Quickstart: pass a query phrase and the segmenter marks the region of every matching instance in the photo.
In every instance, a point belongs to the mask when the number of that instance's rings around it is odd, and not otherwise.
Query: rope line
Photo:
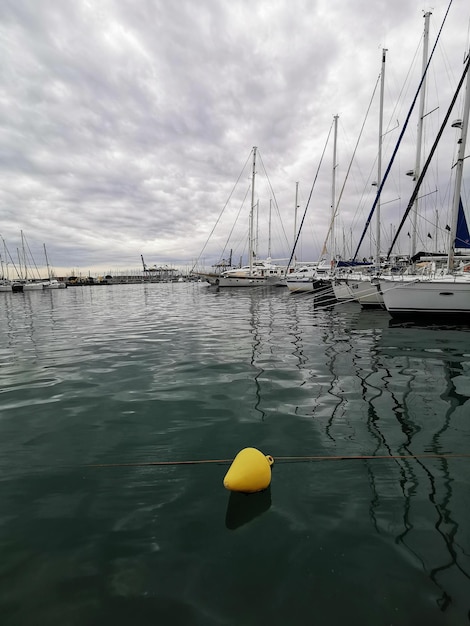
[[[290,456],[274,457],[275,463],[325,461],[356,460],[400,460],[423,459],[463,459],[470,458],[470,454],[448,454],[424,453],[422,454],[386,455],[338,455],[332,456],[326,455],[304,456]],[[142,467],[192,465],[213,464],[227,464],[232,463],[234,459],[202,459],[200,460],[168,461],[138,462],[101,464],[93,464],[85,465],[86,468],[106,468],[129,467]]]

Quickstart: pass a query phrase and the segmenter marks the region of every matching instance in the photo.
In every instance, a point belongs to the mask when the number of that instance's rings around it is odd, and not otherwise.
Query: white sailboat
[[[15,282],[12,286],[13,291],[40,291],[44,289],[45,281],[41,280],[40,278],[36,279],[31,279],[28,274],[28,256],[26,251],[26,247],[28,249],[30,258],[34,262],[28,245],[27,245],[23,231],[21,231],[22,252],[24,268],[24,278]]]
[[[360,247],[374,211],[377,210],[376,264],[375,273],[367,279],[369,285],[364,298],[359,299],[362,305],[368,307],[375,307],[380,306],[385,309],[385,304],[380,287],[380,279],[392,280],[397,272],[403,272],[403,259],[397,258],[398,263],[391,263],[391,256],[392,244],[385,263],[383,265],[380,253],[380,194],[393,162],[400,144],[419,93],[420,95],[420,108],[418,120],[418,137],[416,153],[415,169],[408,173],[413,175],[413,180],[422,180],[420,169],[421,148],[424,112],[424,108],[426,89],[425,89],[427,73],[432,55],[428,59],[429,23],[431,12],[424,13],[425,22],[423,42],[422,77],[416,95],[404,124],[397,144],[385,174],[382,179],[379,165],[378,186],[377,195],[358,245],[354,258],[358,254]],[[411,257],[416,246],[416,237],[417,195],[413,191],[414,199],[413,235]],[[408,275],[416,269],[408,267],[407,271]],[[361,282],[353,286],[359,291]],[[408,212],[413,205],[409,204]],[[408,276],[407,280],[414,280]],[[419,188],[417,183],[415,191]]]
[[[294,293],[305,292],[309,292],[313,293],[313,282],[317,275],[318,262],[312,262],[310,263],[305,263],[300,265],[292,272],[287,275],[286,281],[286,285],[290,291]]]
[[[218,277],[214,277],[214,284],[218,287],[246,287],[269,286],[278,286],[285,277],[285,268],[274,264],[270,258],[266,260],[257,260],[256,237],[254,221],[255,209],[255,191],[256,161],[257,147],[253,147],[252,173],[251,190],[251,204],[249,220],[249,224],[248,245],[249,249],[248,256],[248,265],[239,268],[235,268],[224,271]]]
[[[333,115],[333,122],[334,135],[333,142],[333,155],[332,178],[331,188],[332,192],[331,205],[331,218],[330,225],[325,242],[323,246],[322,257],[326,256],[327,244],[327,240],[330,240],[329,252],[332,260],[327,262],[324,257],[317,263],[304,264],[293,272],[288,274],[286,278],[286,285],[291,293],[300,293],[309,292],[315,294],[316,298],[317,304],[324,305],[330,304],[336,301],[330,280],[334,263],[334,226],[336,214],[336,201],[335,197],[336,183],[336,163],[338,115]]]
[[[348,299],[358,301],[363,308],[384,308],[383,298],[381,293],[377,274],[380,270],[381,262],[380,254],[381,238],[380,195],[378,196],[376,207],[376,241],[375,268],[374,274],[370,273],[371,268],[366,266],[366,271],[350,273],[346,279],[342,279],[340,275],[338,275],[332,279],[333,289],[338,300],[344,300]],[[382,177],[382,155],[384,88],[385,80],[386,49],[382,50],[379,114],[379,130],[378,135],[379,139],[377,163],[377,181],[375,184],[379,190]]]
[[[43,289],[61,289],[66,288],[66,283],[59,281],[53,277],[50,267],[48,258],[45,244],[43,244],[44,252],[45,256],[48,275],[48,280],[43,283]]]
[[[447,317],[466,316],[470,315],[470,264],[460,263],[457,268],[455,249],[459,243],[455,244],[459,213],[463,168],[468,127],[470,104],[470,87],[468,77],[470,57],[467,56],[464,70],[457,93],[466,77],[466,92],[462,122],[458,124],[461,129],[457,160],[455,167],[455,183],[452,207],[452,219],[449,236],[449,244],[446,267],[437,268],[434,263],[428,275],[414,275],[392,280],[381,279],[380,284],[386,308],[393,317],[402,317],[443,316]],[[447,122],[451,109],[450,107],[445,120]]]
[[[5,258],[0,254],[1,269],[0,284],[0,292],[12,292],[12,282],[9,277],[8,272],[8,267],[6,251],[6,245],[4,241]],[[6,272],[5,270],[6,267]]]

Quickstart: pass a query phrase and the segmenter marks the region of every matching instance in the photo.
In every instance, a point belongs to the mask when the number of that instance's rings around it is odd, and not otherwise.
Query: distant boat
[[[21,229],[22,252],[24,268],[24,273],[22,278],[14,282],[11,289],[15,292],[36,291],[43,290],[45,281],[38,278],[38,280],[29,278],[28,273],[28,262],[26,248],[28,248],[29,254],[31,259],[35,265],[34,261],[29,250],[29,246],[27,245],[23,231]]]
[[[44,289],[63,289],[67,287],[66,283],[58,280],[52,277],[52,273],[50,267],[45,243],[43,244],[46,263],[48,275],[48,280],[43,283]]]
[[[214,284],[220,287],[242,287],[265,286],[280,286],[284,284],[285,278],[285,269],[272,263],[268,260],[264,261],[252,261],[251,265],[247,265],[240,268],[235,268],[225,271],[216,279]]]
[[[7,258],[7,253],[5,241],[3,241],[5,250],[5,263],[3,257],[0,253],[1,278],[0,279],[0,292],[12,292],[12,282],[8,276],[8,263],[6,262]],[[5,265],[6,267],[6,273],[5,270]]]
[[[51,278],[43,284],[43,288],[46,289],[65,289],[67,286],[65,282],[57,280],[58,279]]]
[[[12,292],[12,282],[10,279],[2,278],[4,279],[0,279],[0,292]]]
[[[196,272],[192,270],[192,274],[217,287],[236,287],[285,286],[286,266],[277,265],[270,256],[270,232],[269,235],[268,254],[266,259],[259,259],[257,248],[257,228],[255,228],[255,213],[257,217],[257,205],[255,201],[255,190],[256,168],[257,147],[253,147],[252,154],[251,199],[251,205],[249,215],[248,242],[248,264],[238,267],[223,268],[221,263],[217,264],[218,272]],[[271,226],[271,221],[269,221],[269,231]],[[231,254],[229,263],[231,266]]]
[[[44,289],[44,287],[45,283],[43,281],[37,282],[33,281],[23,282],[23,291],[39,291]]]
[[[293,272],[289,272],[286,277],[286,285],[291,293],[315,293],[316,304],[327,305],[334,303],[336,299],[332,289],[331,281],[332,269],[334,264],[334,260],[327,261],[325,258],[327,251],[327,241],[325,241],[322,252],[322,259],[318,262],[313,262],[301,264]],[[327,236],[331,243],[329,254],[331,258],[333,247],[333,226],[335,219],[335,190],[336,168],[337,128],[339,115],[334,115],[333,120],[334,135],[333,144],[332,193],[331,205],[332,209],[332,215],[330,225]],[[297,242],[300,234],[301,228],[299,230],[295,237],[294,247],[291,254],[291,260],[294,254]]]

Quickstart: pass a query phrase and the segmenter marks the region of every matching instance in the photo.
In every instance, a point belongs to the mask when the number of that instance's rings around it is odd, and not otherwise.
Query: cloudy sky
[[[355,247],[374,198],[377,160],[381,51],[387,49],[384,94],[383,172],[387,166],[419,84],[425,11],[432,10],[429,45],[432,49],[449,4],[448,0],[436,0],[432,7],[405,0],[258,0],[1,0],[0,11],[1,64],[0,69],[0,230],[3,260],[17,260],[21,245],[21,230],[37,266],[44,265],[43,243],[57,273],[140,269],[142,254],[148,265],[168,265],[191,269],[194,263],[210,265],[231,249],[236,258],[247,252],[243,241],[248,225],[252,146],[258,146],[256,191],[259,256],[288,257],[293,243],[297,183],[297,226],[311,194],[298,252],[305,260],[318,258],[329,226],[332,195],[333,115],[338,115],[335,198],[341,197],[335,234],[347,257]],[[423,153],[429,150],[462,73],[464,53],[468,46],[470,8],[467,0],[453,0],[431,67],[427,87]],[[417,113],[412,117],[382,195],[382,249],[386,248],[412,193],[412,180],[404,174],[415,165]],[[456,152],[456,131],[450,129],[443,134],[441,155],[423,192],[421,243],[436,245],[435,209],[448,210],[451,183],[450,172]],[[375,232],[366,236],[361,254],[368,254],[374,245]],[[461,116],[463,91],[452,118]],[[469,174],[462,194],[468,198]]]

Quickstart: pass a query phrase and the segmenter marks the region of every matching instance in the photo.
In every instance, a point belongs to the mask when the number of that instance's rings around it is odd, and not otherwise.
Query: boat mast
[[[456,236],[458,219],[459,208],[463,169],[463,164],[465,157],[466,142],[467,136],[470,107],[470,85],[467,73],[466,86],[466,90],[464,107],[457,161],[456,166],[456,173],[452,213],[452,222],[449,237],[447,271],[453,271],[455,253],[454,244]],[[468,55],[466,61],[468,64]]]
[[[298,194],[299,182],[296,182],[295,200],[294,221],[294,239],[293,250],[295,247],[297,235],[297,215],[299,206],[298,203]],[[294,267],[296,262],[296,257],[294,255]]]
[[[48,260],[46,248],[45,243],[43,243],[45,257],[47,269],[48,276],[49,282],[51,279],[51,275],[50,268]]]
[[[417,181],[419,177],[421,164],[422,141],[424,112],[426,93],[426,70],[428,62],[429,21],[430,21],[431,12],[426,12],[424,16],[425,20],[423,40],[422,74],[423,78],[421,88],[419,110],[418,121],[417,142],[415,164],[413,172],[413,181]],[[416,197],[413,208],[411,218],[411,245],[410,256],[413,257],[417,251],[417,233],[418,197]]]
[[[23,231],[21,229],[22,254],[23,255],[24,271],[24,279],[27,280],[27,265],[25,248],[24,235]]]
[[[336,214],[335,198],[336,176],[336,171],[337,163],[336,165],[337,153],[337,131],[338,115],[334,115],[334,135],[333,156],[332,179],[331,214],[330,248],[331,260],[334,260],[336,252],[335,247],[335,230],[334,226]]]
[[[251,196],[251,208],[250,212],[249,235],[249,260],[250,274],[253,268],[254,246],[254,219],[255,197],[255,181],[256,161],[256,157],[257,147],[253,147],[253,158],[252,173]]]
[[[268,235],[268,252],[267,257],[270,261],[271,257],[271,225],[272,205],[272,199],[270,198],[269,214]]]
[[[387,49],[382,49],[382,56],[381,79],[380,96],[379,129],[379,138],[378,157],[377,161],[378,165],[377,178],[377,187],[380,191],[382,179],[382,154],[383,132],[383,114],[384,92],[385,69],[386,55]],[[380,194],[377,199],[376,212],[376,270],[379,271],[380,267],[381,228],[380,207]]]

